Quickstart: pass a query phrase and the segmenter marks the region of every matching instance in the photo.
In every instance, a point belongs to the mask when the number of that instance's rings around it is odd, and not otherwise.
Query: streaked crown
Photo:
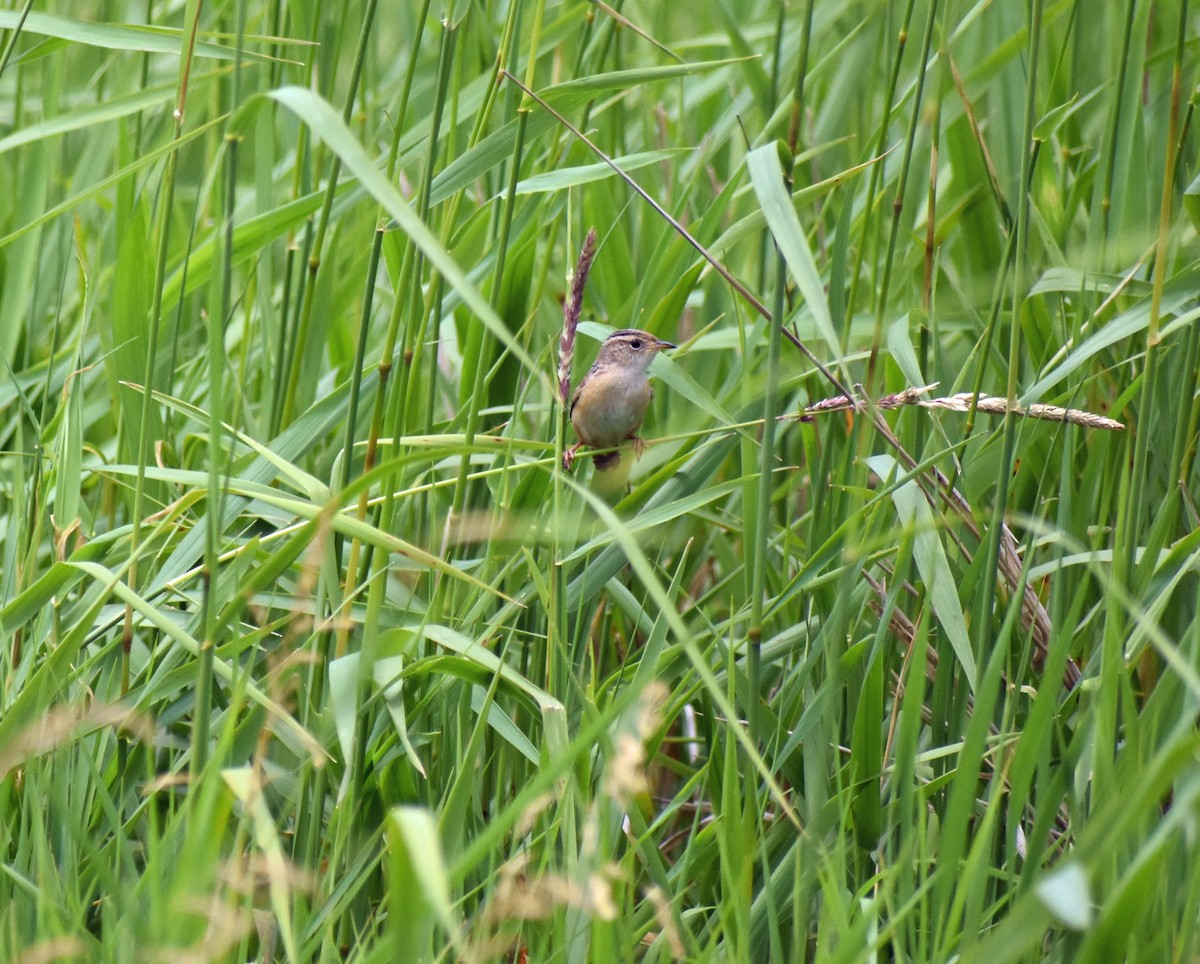
[[[623,329],[612,332],[603,343],[597,358],[597,366],[612,364],[628,366],[635,365],[645,370],[658,352],[677,347],[673,344],[663,340],[643,330],[633,329]]]

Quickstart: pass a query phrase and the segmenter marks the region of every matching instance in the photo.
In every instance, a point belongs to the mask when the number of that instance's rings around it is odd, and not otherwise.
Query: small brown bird
[[[577,386],[571,399],[569,413],[579,442],[564,454],[564,464],[569,470],[581,445],[593,448],[613,448],[628,440],[633,440],[635,452],[639,457],[644,444],[636,435],[653,395],[648,376],[648,369],[657,352],[677,347],[643,330],[623,329],[614,332],[604,341],[594,364]],[[620,464],[620,452],[616,451],[592,456],[597,472],[613,468]]]

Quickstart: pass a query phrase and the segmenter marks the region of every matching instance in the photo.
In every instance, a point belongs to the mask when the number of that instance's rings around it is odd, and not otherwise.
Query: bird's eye
[[[642,340],[634,338],[630,343],[631,348],[635,350],[635,351],[640,350],[643,346]]]

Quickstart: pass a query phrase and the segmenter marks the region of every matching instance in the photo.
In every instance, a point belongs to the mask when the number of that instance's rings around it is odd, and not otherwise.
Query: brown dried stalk
[[[1125,424],[1112,419],[1082,410],[1064,408],[1057,406],[1036,403],[1024,408],[1016,406],[1010,410],[1016,415],[1027,417],[1078,424],[1086,427],[1118,431],[1124,430]],[[977,411],[1003,415],[1010,409],[1006,398],[996,396],[980,395],[976,397],[973,393],[959,393],[954,396],[918,401],[919,406],[933,408],[939,408],[963,412],[968,412],[974,399]]]
[[[559,375],[559,390],[562,403],[567,407],[570,397],[570,381],[576,332],[581,312],[583,295],[591,265],[595,255],[596,233],[593,227],[587,234],[574,271],[570,277],[570,285],[563,307],[564,324],[560,342]]]
[[[1049,616],[1033,588],[1026,583],[1021,598],[1021,623],[1030,632],[1034,647],[1033,662],[1039,672],[1047,657],[1051,631]],[[926,475],[916,479],[933,507],[936,501],[925,480],[934,482],[941,499],[959,518],[968,532],[982,544],[982,535],[971,508],[963,496],[940,471],[933,467]],[[944,399],[924,400],[919,397],[935,385],[915,387],[877,399],[873,404],[876,409],[894,408],[910,404],[966,411],[974,397],[970,392]],[[1022,563],[1016,540],[1006,522],[1002,524],[997,562],[999,583],[1009,592],[1016,592],[1021,585]],[[1125,427],[1122,423],[1086,412],[1043,405],[1034,405],[1014,412],[1025,416],[1075,422],[1090,427],[1121,430]],[[798,414],[786,417],[808,421],[815,415],[831,411],[865,410],[866,406],[861,400],[843,395],[821,400]],[[1064,687],[1070,690],[1080,682],[1081,674],[1075,662],[1068,658],[1063,677]],[[905,452],[886,423],[877,418],[876,428],[898,453]],[[983,411],[1007,411],[1007,400],[980,396],[984,403],[977,406]],[[972,550],[949,528],[948,533],[968,561],[974,558]],[[907,456],[901,460],[911,469],[915,464]],[[1001,404],[998,410],[993,404],[997,401]]]
[[[863,402],[843,395],[839,395],[820,400],[807,407],[800,413],[782,417],[792,420],[812,421],[815,415],[837,411],[857,410],[865,407]],[[920,404],[920,396],[932,390],[937,383],[926,386],[910,388],[883,396],[874,401],[874,407],[881,409],[892,409],[907,405]],[[861,390],[861,386],[854,386]]]
[[[874,408],[890,409],[913,404],[928,408],[937,408],[968,413],[973,405],[980,412],[1003,415],[1010,411],[1017,416],[1078,424],[1090,428],[1121,431],[1126,427],[1123,423],[1087,411],[1037,403],[1025,407],[1017,406],[1010,407],[1006,398],[983,394],[959,393],[952,396],[929,399],[919,397],[938,386],[934,384],[911,388],[884,396],[874,401]],[[864,407],[863,401],[839,395],[818,401],[797,414],[784,417],[794,420],[811,421],[815,415],[833,411],[857,410]]]
[[[889,627],[893,635],[910,651],[915,647],[916,628],[907,615],[898,607],[893,607],[889,617]],[[887,602],[887,591],[885,585],[864,569],[861,573],[873,592],[868,603],[877,615],[883,615]],[[1056,814],[1056,825],[1051,831],[1051,842],[1068,838],[1071,831],[1071,815],[1066,803],[1061,803]],[[932,684],[935,678],[939,661],[938,651],[931,645],[925,647],[925,672],[927,680]],[[904,696],[905,686],[903,679],[893,672],[892,677],[895,690],[894,706],[898,707]],[[995,758],[990,753],[981,761],[986,770],[986,779],[993,779],[997,775]],[[1077,670],[1069,660],[1063,684],[1073,687],[1078,681]],[[932,712],[928,704],[923,703],[921,709],[922,719],[928,726],[932,721]],[[1031,804],[1026,804],[1026,820],[1032,824],[1036,817]],[[994,737],[999,737],[999,731],[993,724],[989,724],[989,732]],[[966,697],[969,710],[973,713],[973,699],[970,695]],[[894,710],[892,721],[893,732],[897,721]],[[999,775],[1008,785],[1008,778],[1005,772]],[[889,745],[892,738],[889,734]]]

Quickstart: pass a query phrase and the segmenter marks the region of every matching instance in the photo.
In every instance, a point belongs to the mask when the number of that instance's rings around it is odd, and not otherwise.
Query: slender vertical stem
[[[136,592],[145,500],[146,466],[154,442],[148,436],[163,307],[163,292],[170,239],[170,226],[173,212],[179,152],[177,147],[168,154],[164,170],[159,214],[158,245],[152,294],[152,305],[147,322],[145,367],[143,377],[139,436],[135,455],[136,465],[129,558],[128,585]],[[184,33],[177,83],[172,138],[176,143],[181,138],[185,118],[192,59],[197,39],[202,0],[189,0],[184,17],[187,28]],[[122,647],[122,694],[129,689],[129,660],[133,630],[133,608],[127,605],[124,620]]]
[[[884,98],[878,139],[873,157],[881,156],[886,150],[891,116],[894,105],[897,86],[915,0],[907,0],[901,28],[897,37],[895,57]],[[852,318],[857,304],[857,291],[868,246],[868,236],[874,222],[872,216],[874,210],[879,181],[882,171],[881,165],[876,164],[871,167],[864,211],[862,232],[851,273],[851,286],[846,305],[846,318]],[[885,5],[885,11],[890,11],[892,5]]]
[[[334,155],[308,263],[299,323],[295,339],[296,350],[292,353],[292,364],[287,368],[280,423],[285,424],[291,420],[300,373],[304,361],[301,350],[306,341],[314,304],[317,274],[321,263],[324,241],[338,187],[341,165],[340,157]],[[353,115],[353,108],[361,80],[367,47],[374,25],[374,19],[378,0],[367,0],[348,87],[343,107],[343,120],[349,123]]]
[[[208,405],[209,409],[208,444],[208,489],[202,583],[202,621],[204,630],[197,667],[196,707],[192,744],[193,773],[202,773],[207,760],[212,700],[213,664],[218,635],[218,607],[213,600],[218,576],[222,512],[222,477],[226,463],[223,425],[225,364],[224,341],[225,325],[232,303],[233,251],[239,134],[226,133],[224,223],[220,236],[222,250],[219,262],[219,300],[209,311],[207,322]],[[236,53],[232,78],[230,102],[233,109],[241,102],[242,60],[246,13],[244,0],[236,2]]]
[[[928,64],[934,28],[937,17],[937,0],[933,0],[929,7],[916,78],[916,84],[906,137],[901,168],[897,181],[896,192],[892,207],[892,217],[882,275],[876,305],[875,326],[865,380],[867,394],[872,397],[877,390],[876,373],[879,350],[883,340],[883,331],[896,246],[899,233],[904,194],[907,188],[910,167],[923,100],[923,93],[927,71],[924,65]]]
[[[1025,301],[1024,263],[1029,229],[1029,194],[1038,153],[1033,135],[1036,121],[1037,83],[1042,23],[1042,0],[1031,0],[1029,8],[1029,41],[1028,74],[1023,132],[1024,158],[1021,180],[1021,192],[1017,201],[1013,282],[1013,302],[1009,335],[1007,398],[1010,410],[1016,405],[1021,365],[1022,335],[1021,316]],[[990,529],[986,538],[986,560],[982,571],[987,574],[995,574],[1002,540],[1018,419],[1010,412],[1005,416],[1002,453]],[[975,622],[979,633],[974,647],[982,667],[993,640],[993,609],[997,579],[986,574],[982,580]]]
[[[1149,520],[1144,507],[1151,445],[1159,436],[1154,423],[1156,398],[1160,397],[1161,341],[1160,331],[1163,288],[1165,284],[1174,206],[1175,148],[1179,125],[1182,84],[1182,57],[1186,42],[1187,0],[1183,0],[1179,8],[1178,33],[1172,70],[1171,100],[1166,138],[1163,145],[1163,176],[1144,367],[1137,411],[1138,425],[1133,441],[1133,458],[1119,511],[1113,558],[1113,580],[1120,586],[1136,590],[1136,552],[1143,543],[1143,530]],[[1110,595],[1107,599],[1107,618],[1102,654],[1100,702],[1098,708],[1095,771],[1097,793],[1107,787],[1112,771],[1112,748],[1117,742],[1119,681],[1125,665],[1124,646],[1129,618],[1126,610]],[[1172,502],[1176,499],[1172,493],[1166,497]]]

